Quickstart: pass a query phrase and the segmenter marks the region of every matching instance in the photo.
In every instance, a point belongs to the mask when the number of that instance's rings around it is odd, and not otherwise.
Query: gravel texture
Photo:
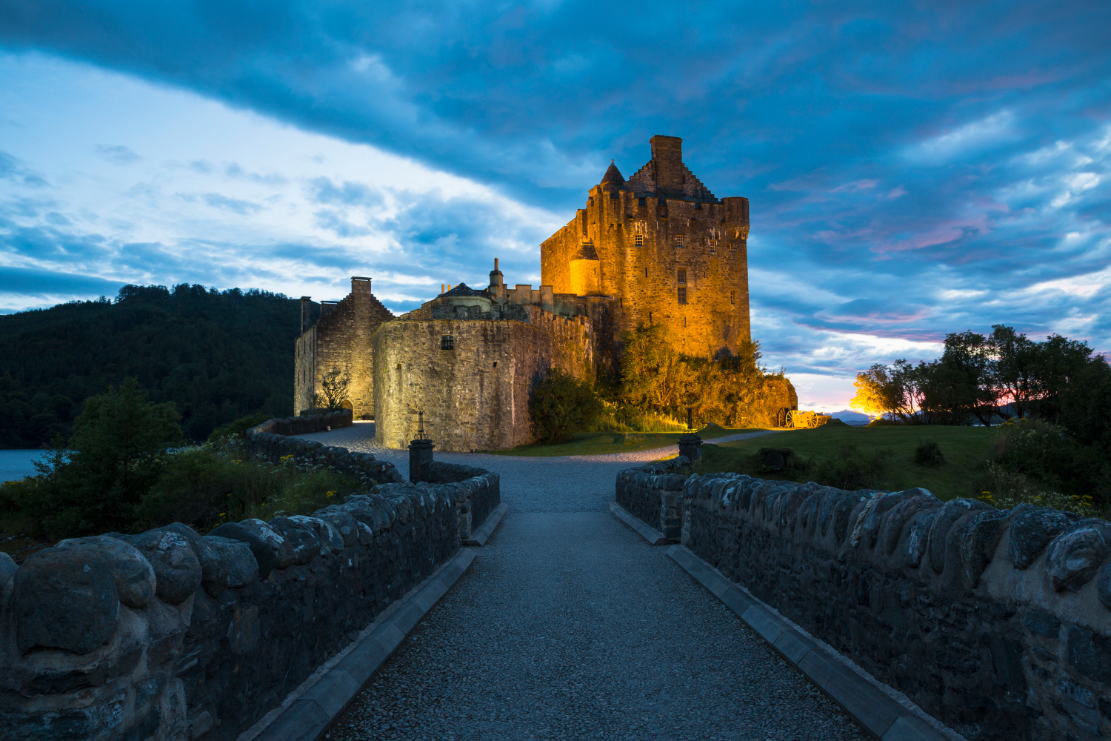
[[[333,726],[327,738],[345,741],[372,739],[741,739],[757,741],[865,739],[856,725],[732,613],[666,557],[665,549],[651,547],[608,513],[617,470],[662,456],[659,450],[610,456],[553,458],[519,458],[470,454],[438,454],[436,459],[471,464],[499,472],[508,513],[471,568],[408,637]],[[305,437],[372,453],[407,471],[407,452],[376,449],[365,425]]]

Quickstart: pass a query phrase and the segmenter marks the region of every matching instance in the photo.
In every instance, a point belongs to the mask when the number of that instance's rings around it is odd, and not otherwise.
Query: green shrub
[[[792,448],[777,448],[765,447],[760,449],[751,457],[750,468],[755,475],[778,474],[793,480],[797,480],[808,476],[812,473],[814,466],[812,461],[796,454]]]
[[[1111,473],[1107,458],[1099,448],[1079,444],[1061,428],[1041,419],[1007,420],[1001,425],[993,439],[986,462],[994,464],[998,468],[1025,476],[1039,490],[1057,492],[1069,497],[1091,496],[1101,508],[1111,503],[1109,496],[1109,481]]]
[[[1092,495],[1066,495],[1046,487],[1043,482],[990,461],[983,465],[974,481],[973,495],[999,509],[1010,509],[1024,503],[1040,506],[1047,506],[1063,511],[1073,512],[1086,517],[1107,516],[1107,511],[1100,511]]]
[[[931,439],[920,440],[915,450],[915,459],[916,465],[934,467],[941,465],[944,461],[944,456],[937,442]]]
[[[530,413],[534,435],[542,442],[560,442],[568,439],[577,432],[586,430],[602,409],[602,405],[590,384],[579,381],[556,368],[551,368],[544,380],[534,388],[530,405]]]
[[[39,473],[23,501],[24,510],[35,522],[38,529],[56,538],[77,536],[127,529],[133,522],[135,510],[142,496],[160,476],[168,451],[182,444],[183,438],[174,404],[149,404],[134,378],[128,378],[118,389],[86,399],[84,410],[75,422],[75,434],[67,444],[59,439],[45,462],[34,463]]]
[[[272,414],[264,412],[256,412],[230,422],[214,430],[207,438],[207,442],[217,442],[227,438],[242,438],[247,430],[269,420],[275,418]]]
[[[266,520],[277,515],[307,514],[339,501],[349,494],[365,492],[360,482],[330,469],[300,470],[289,459],[276,466],[266,462],[220,455],[208,447],[184,450],[170,456],[160,477],[144,496],[137,510],[133,530],[140,531],[176,522],[187,524],[200,532],[206,532],[225,522],[255,517]]]
[[[849,444],[841,448],[835,456],[823,460],[817,465],[816,479],[817,483],[846,490],[872,489],[881,487],[888,468],[891,451],[883,449],[876,450],[870,455],[866,454],[853,445]]]

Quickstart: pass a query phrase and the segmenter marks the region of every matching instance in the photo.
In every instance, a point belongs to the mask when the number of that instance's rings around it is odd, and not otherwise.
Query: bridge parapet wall
[[[392,466],[363,455],[265,433],[250,436],[259,454],[309,456],[311,460],[344,461],[380,483],[368,495],[354,496],[311,515],[227,523],[204,537],[180,523],[134,535],[111,534],[65,541],[30,556],[18,567],[0,553],[0,741],[142,741],[231,741],[279,704],[319,666],[353,640],[373,619],[461,550],[460,513],[469,491],[492,485],[486,474],[444,484],[405,484]]]
[[[260,433],[284,435],[297,435],[323,432],[353,425],[353,412],[349,409],[343,409],[332,412],[267,420],[247,431],[248,437]]]
[[[453,490],[459,504],[461,538],[466,541],[483,525],[489,516],[500,505],[500,476],[496,473],[473,467],[436,461],[421,466],[417,473],[419,482],[445,486]]]
[[[921,488],[902,492],[851,492],[810,484],[760,480],[733,474],[687,477],[682,490],[681,544],[736,582],[969,739],[1091,739],[1111,737],[1111,537],[1111,523],[1027,505],[1001,512],[977,500],[940,501]]]
[[[690,472],[690,462],[685,456],[619,472],[616,482],[616,502],[631,514],[660,532],[669,540],[679,542],[681,533],[683,490]]]

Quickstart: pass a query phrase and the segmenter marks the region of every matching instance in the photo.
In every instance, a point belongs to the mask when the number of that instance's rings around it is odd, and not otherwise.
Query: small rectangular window
[[[716,254],[716,240],[712,239],[709,242],[709,250],[710,254]]]
[[[686,304],[687,300],[686,287],[681,285],[678,289],[678,304]]]
[[[646,206],[646,197],[640,197],[638,200],[638,204],[641,208]]]
[[[635,234],[635,247],[643,247],[644,243],[644,236],[641,234]]]
[[[646,266],[644,270],[645,276],[645,278],[648,278],[649,270]]]
[[[676,242],[676,248],[680,248],[684,247],[684,235],[680,234],[676,236],[675,240]]]
[[[441,338],[441,350],[454,350],[454,341],[452,335],[443,335]]]
[[[686,269],[678,269],[677,274],[677,282],[680,284],[686,284],[687,280],[686,279]]]
[[[731,290],[730,293],[730,302],[731,304],[735,304],[735,290]]]

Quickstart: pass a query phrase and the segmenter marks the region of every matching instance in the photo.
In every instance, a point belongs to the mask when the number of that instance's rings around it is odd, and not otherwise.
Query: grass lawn
[[[905,426],[853,427],[845,425],[831,425],[813,429],[787,430],[773,435],[703,447],[703,470],[709,472],[730,471],[758,476],[762,478],[785,480],[783,476],[770,473],[757,473],[751,462],[752,455],[764,447],[792,448],[797,455],[819,460],[834,456],[847,444],[853,444],[866,455],[880,448],[890,451],[883,483],[879,488],[896,491],[919,486],[927,489],[941,500],[975,496],[972,482],[976,468],[984,459],[991,439],[997,430],[979,427],[935,426]],[[938,467],[926,467],[915,464],[914,452],[920,440],[931,439],[938,443],[945,459]]]
[[[572,439],[561,443],[549,444],[533,444],[506,450],[481,452],[497,455],[540,457],[594,455],[614,454],[654,449],[676,444],[683,433],[679,432],[665,433],[639,433],[593,432],[576,434]],[[715,426],[695,432],[705,440],[754,430],[751,429],[727,429]]]

